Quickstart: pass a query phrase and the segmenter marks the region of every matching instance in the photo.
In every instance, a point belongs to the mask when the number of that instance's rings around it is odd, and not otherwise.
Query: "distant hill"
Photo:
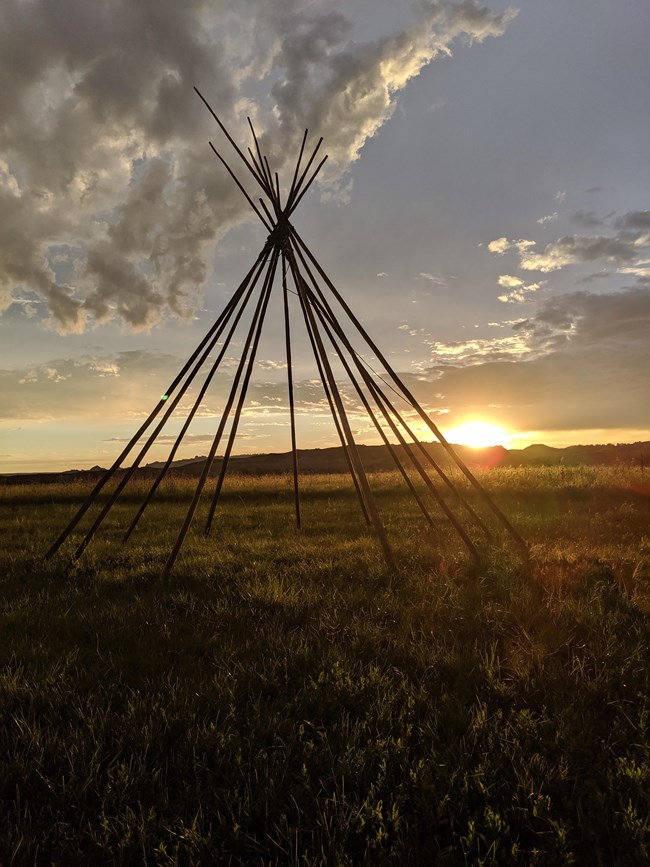
[[[537,443],[519,451],[498,446],[480,449],[463,446],[453,446],[461,458],[472,468],[487,468],[499,466],[602,465],[650,465],[650,441],[629,444],[583,445],[556,448]],[[291,472],[292,464],[291,452],[231,456],[229,472],[253,475],[275,474]],[[319,449],[302,449],[297,453],[301,473],[331,473],[348,472],[342,447]],[[96,466],[89,470],[73,470],[51,473],[0,474],[0,484],[24,484],[98,479],[106,469]],[[392,459],[385,445],[360,445],[359,450],[365,469],[370,472],[395,469]],[[169,471],[176,477],[191,477],[200,475],[206,459],[204,455],[173,462]],[[425,448],[444,470],[450,465],[450,459],[440,443],[424,443]],[[135,478],[154,478],[163,462],[156,461],[136,470]],[[218,474],[223,459],[217,456],[211,469],[211,475]],[[404,458],[403,447],[395,446],[396,451]]]
[[[619,463],[634,464],[643,461],[645,465],[650,464],[650,441],[626,444],[575,445],[563,448],[555,448],[540,444],[534,444],[522,450],[511,450],[512,459],[519,464],[525,464],[529,463],[547,465],[562,463],[566,465],[611,465]]]

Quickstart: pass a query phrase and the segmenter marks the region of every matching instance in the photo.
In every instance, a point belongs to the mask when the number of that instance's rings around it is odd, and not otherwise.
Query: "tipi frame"
[[[386,391],[390,390],[405,402],[431,431],[496,520],[523,552],[527,549],[523,539],[451,445],[394,369],[345,301],[291,221],[291,217],[327,159],[326,155],[313,167],[323,141],[321,137],[303,166],[308,134],[305,130],[288,193],[283,202],[278,173],[272,172],[267,156],[262,153],[252,122],[248,119],[254,146],[245,156],[201,92],[194,88],[262,193],[257,204],[213,142],[209,144],[269,234],[261,252],[228,303],[149,415],[47,552],[46,557],[53,557],[80,522],[107,483],[150,431],[73,554],[75,560],[83,553],[220,340],[223,340],[167,457],[122,539],[128,541],[169,469],[187,431],[223,359],[245,310],[253,311],[233,381],[207,457],[179,533],[166,562],[163,574],[170,574],[188,532],[211,471],[229,419],[230,428],[204,531],[210,532],[237,433],[271,294],[278,274],[282,291],[296,528],[302,525],[296,431],[289,293],[295,292],[328,404],[365,522],[374,530],[388,566],[394,567],[394,556],[350,424],[341,391],[330,361],[330,352],[339,359],[353,389],[429,526],[435,526],[430,507],[415,485],[403,457],[455,529],[473,558],[481,560],[476,536],[489,537],[492,531],[420,440]],[[372,374],[340,322],[345,321],[383,366],[386,377]],[[343,314],[336,315],[330,299],[335,299]],[[400,449],[388,439],[391,433]],[[466,525],[457,515],[462,511]]]

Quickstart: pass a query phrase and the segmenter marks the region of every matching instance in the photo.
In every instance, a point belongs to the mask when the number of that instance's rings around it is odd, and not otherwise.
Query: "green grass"
[[[649,725],[650,497],[637,469],[558,468],[486,471],[481,478],[531,544],[531,561],[524,564],[501,537],[486,548],[484,565],[474,566],[442,520],[434,533],[426,529],[394,476],[382,473],[371,479],[400,565],[388,575],[376,542],[363,528],[349,481],[337,475],[304,479],[304,531],[294,530],[289,477],[231,478],[210,539],[200,533],[202,510],[169,580],[159,577],[192,490],[186,481],[169,481],[126,548],[118,541],[144,490],[127,491],[80,562],[70,563],[76,535],[50,563],[41,557],[87,493],[80,485],[0,487],[0,739],[0,864],[403,864],[642,865],[650,860],[650,786]]]

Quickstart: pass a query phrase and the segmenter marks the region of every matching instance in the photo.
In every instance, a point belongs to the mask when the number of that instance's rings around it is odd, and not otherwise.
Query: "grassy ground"
[[[71,541],[51,563],[41,557],[85,495],[78,485],[0,488],[0,864],[410,864],[641,865],[650,860],[650,784],[649,725],[650,496],[638,470],[561,468],[488,471],[482,479],[532,546],[530,563],[524,565],[502,539],[490,545],[483,566],[474,567],[442,522],[436,534],[425,528],[392,475],[372,479],[401,568],[388,575],[375,542],[362,528],[348,480],[337,476],[305,479],[303,532],[294,531],[289,478],[231,479],[210,540],[192,533],[169,581],[158,577],[189,500],[187,482],[169,482],[126,548],[116,542],[138,501],[138,491],[122,499],[80,562],[70,564]]]

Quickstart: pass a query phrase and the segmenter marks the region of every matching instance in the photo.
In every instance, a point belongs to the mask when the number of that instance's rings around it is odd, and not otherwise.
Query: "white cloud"
[[[506,251],[510,249],[511,245],[506,237],[502,237],[488,243],[488,249],[489,251],[498,255],[503,255]]]
[[[536,222],[541,225],[544,225],[548,223],[556,221],[558,218],[558,211],[538,219]]]
[[[529,300],[527,296],[530,293],[534,293],[543,285],[544,281],[523,285],[523,281],[520,281],[518,288],[514,288],[512,292],[497,296],[499,301],[506,303],[520,303]]]
[[[617,237],[611,238],[602,236],[592,237],[582,237],[573,235],[563,237],[547,245],[542,253],[536,253],[532,251],[524,251],[521,256],[520,267],[526,270],[536,270],[545,273],[557,270],[567,265],[582,262],[587,262],[600,260],[614,262],[621,264],[633,260],[637,254],[635,241],[627,241]]]
[[[510,240],[505,237],[501,237],[493,241],[488,244],[488,250],[491,252],[501,256],[510,250],[517,250],[520,254],[530,247],[534,246],[535,242],[530,240],[522,239],[514,240]]]
[[[149,329],[168,315],[189,317],[200,304],[200,291],[209,273],[214,245],[231,226],[251,217],[247,203],[205,146],[216,126],[191,90],[198,85],[239,139],[250,113],[261,131],[262,144],[279,169],[296,154],[305,126],[323,134],[329,154],[321,185],[324,195],[341,200],[350,195],[350,180],[344,175],[365,144],[393,113],[399,93],[435,57],[447,55],[458,37],[477,42],[503,33],[516,11],[495,14],[471,0],[460,3],[420,1],[410,27],[361,45],[350,38],[351,24],[343,15],[310,3],[287,0],[271,4],[239,4],[198,0],[182,2],[112,0],[98,5],[79,0],[4,0],[0,33],[0,149],[3,154],[0,176],[0,312],[8,307],[16,290],[29,290],[43,300],[53,325],[71,333],[116,318],[132,329]],[[269,99],[252,104],[248,91],[267,76]],[[65,279],[59,276],[60,247],[68,247],[73,265]]]
[[[281,362],[273,360],[258,360],[257,365],[264,370],[273,370],[286,369],[287,366],[286,362]]]
[[[418,276],[431,282],[439,286],[446,286],[447,282],[445,278],[441,275],[437,273],[425,272],[419,272]]]
[[[541,252],[534,250],[535,242],[530,240],[512,240],[502,237],[488,244],[488,251],[500,256],[511,250],[519,253],[519,267],[526,271],[553,272],[570,265],[599,261],[616,264],[619,273],[631,273],[642,279],[648,276],[646,270],[648,263],[644,256],[650,244],[650,211],[635,211],[624,214],[615,221],[616,234],[610,236],[604,235],[585,236],[581,235],[567,235],[547,244]],[[585,226],[603,225],[603,221],[591,212],[578,212],[572,215],[573,220]],[[499,280],[499,284],[508,288],[514,288],[516,284],[509,281],[519,279],[504,275]],[[598,273],[582,279],[586,281],[598,278]]]
[[[501,275],[498,279],[498,284],[505,288],[514,288],[518,287],[522,285],[524,281],[519,278],[509,275]]]
[[[448,342],[434,341],[430,343],[433,364],[451,363],[456,364],[481,364],[487,361],[508,360],[529,357],[532,353],[524,337],[520,335],[513,335],[506,337],[498,338]]]

